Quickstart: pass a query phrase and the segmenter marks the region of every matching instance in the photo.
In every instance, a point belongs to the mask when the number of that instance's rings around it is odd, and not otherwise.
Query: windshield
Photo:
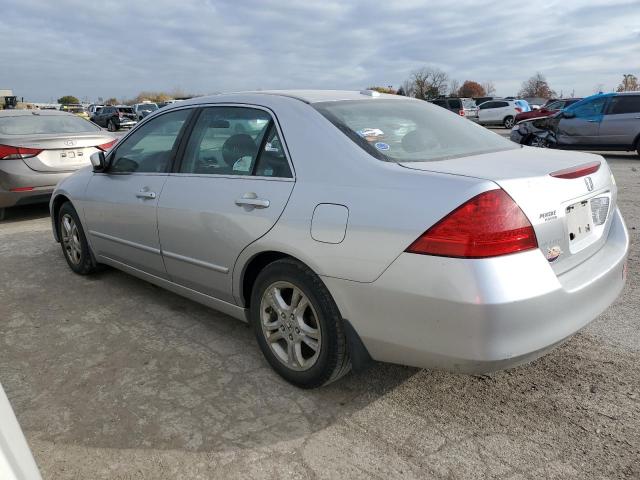
[[[519,148],[516,144],[456,114],[422,101],[408,100],[375,99],[371,100],[340,101],[318,103],[311,105],[363,149],[378,159],[399,162],[422,162]]]
[[[158,106],[155,104],[141,104],[143,105],[139,105],[138,108],[139,110],[150,111],[154,111],[158,109]]]
[[[467,108],[472,109],[477,107],[476,102],[472,99],[468,99],[464,98],[466,99],[462,99],[464,109],[465,108]]]
[[[81,118],[74,115],[26,115],[20,116],[0,117],[0,134],[7,135],[27,135],[69,133],[92,133],[100,130],[100,128],[89,122]]]

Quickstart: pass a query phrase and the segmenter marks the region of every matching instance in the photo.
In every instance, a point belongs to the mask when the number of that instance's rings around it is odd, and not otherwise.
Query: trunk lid
[[[540,249],[556,273],[560,274],[574,267],[594,254],[605,242],[617,203],[617,191],[613,177],[604,158],[590,154],[523,147],[519,149],[431,162],[405,162],[399,164],[407,168],[466,176],[491,180],[508,193],[517,203],[529,219],[535,231]],[[600,168],[591,174],[571,179],[551,177],[551,173],[594,162],[600,161]]]
[[[10,141],[2,141],[7,145],[37,149],[43,150],[36,156],[21,159],[26,165],[34,171],[45,172],[52,172],[73,171],[90,164],[90,155],[98,151],[97,146],[113,141],[115,137],[99,133],[94,133],[62,135],[43,135],[13,136]]]

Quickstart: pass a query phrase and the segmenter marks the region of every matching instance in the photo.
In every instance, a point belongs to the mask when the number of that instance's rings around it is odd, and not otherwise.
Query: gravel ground
[[[533,479],[640,478],[640,310],[638,228],[640,224],[640,159],[633,155],[607,155],[620,187],[619,203],[629,227],[632,241],[628,285],[619,300],[592,324],[561,347],[532,364],[488,376],[467,376],[378,364],[361,374],[351,375],[326,388],[304,392],[288,385],[273,373],[262,358],[248,328],[230,318],[111,269],[88,279],[71,274],[51,236],[46,208],[34,207],[15,210],[0,227],[0,379],[11,401],[45,479],[306,478],[474,478]]]

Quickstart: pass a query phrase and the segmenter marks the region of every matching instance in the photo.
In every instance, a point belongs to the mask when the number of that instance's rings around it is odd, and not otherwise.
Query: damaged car
[[[517,143],[536,147],[569,149],[618,151],[637,151],[640,155],[640,92],[626,92],[593,95],[575,103],[551,116],[518,122],[513,128],[510,136],[511,140]]]

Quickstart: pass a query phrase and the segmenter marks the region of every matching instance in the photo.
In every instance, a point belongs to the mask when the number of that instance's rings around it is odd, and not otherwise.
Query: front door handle
[[[155,192],[145,191],[144,190],[139,192],[136,195],[136,197],[144,199],[154,199],[156,198],[156,194]]]
[[[258,198],[256,194],[251,192],[245,194],[240,198],[235,200],[235,205],[240,206],[258,208],[268,208],[270,204],[269,200]]]

